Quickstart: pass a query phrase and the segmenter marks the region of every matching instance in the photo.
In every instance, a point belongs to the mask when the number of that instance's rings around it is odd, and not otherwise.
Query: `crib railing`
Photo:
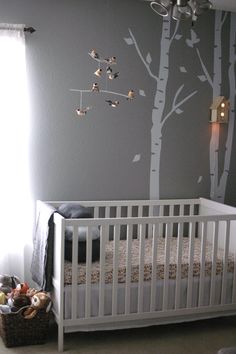
[[[93,214],[94,218],[109,218],[130,217],[167,216],[197,215],[198,215],[199,206],[201,202],[201,199],[172,199],[168,200],[139,200],[117,201],[68,201],[46,202],[56,207],[64,203],[78,203],[86,207],[90,208]]]

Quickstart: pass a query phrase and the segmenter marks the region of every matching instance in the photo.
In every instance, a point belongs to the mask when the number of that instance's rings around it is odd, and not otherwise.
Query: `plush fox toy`
[[[43,292],[39,292],[32,296],[31,302],[31,306],[24,311],[24,318],[27,319],[32,319],[37,313],[40,309],[45,309],[46,312],[49,312],[51,308],[52,304],[52,302],[50,297],[47,292],[41,291]]]

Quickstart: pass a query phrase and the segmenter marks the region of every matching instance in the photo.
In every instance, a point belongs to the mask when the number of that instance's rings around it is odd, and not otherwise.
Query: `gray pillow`
[[[61,204],[58,209],[59,214],[66,218],[92,218],[93,216],[93,215],[89,209],[79,204],[75,203],[63,203],[65,204]]]

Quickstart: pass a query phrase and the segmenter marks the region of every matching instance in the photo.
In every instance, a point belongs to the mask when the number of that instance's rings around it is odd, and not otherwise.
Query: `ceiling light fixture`
[[[154,12],[163,17],[167,16],[171,13],[172,18],[176,20],[181,20],[192,19],[194,22],[197,18],[199,16],[207,11],[212,8],[212,3],[208,0],[157,0],[155,1],[151,1],[150,4],[151,7]]]

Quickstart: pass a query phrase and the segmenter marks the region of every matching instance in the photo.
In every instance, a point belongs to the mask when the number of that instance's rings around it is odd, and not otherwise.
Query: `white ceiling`
[[[236,0],[211,0],[211,1],[213,5],[213,9],[217,9],[220,10],[236,12]]]

